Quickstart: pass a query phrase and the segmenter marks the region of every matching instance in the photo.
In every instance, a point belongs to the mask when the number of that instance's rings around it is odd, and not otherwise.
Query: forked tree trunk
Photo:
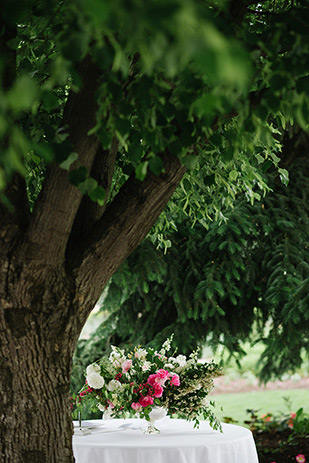
[[[186,171],[177,158],[166,150],[160,154],[165,170],[158,176],[149,171],[142,183],[132,174],[108,206],[99,207],[82,200],[81,192],[69,182],[67,173],[57,165],[49,165],[44,183],[32,214],[29,214],[25,183],[17,174],[5,192],[13,206],[12,211],[0,204],[0,463],[73,463],[71,413],[69,399],[70,376],[73,353],[80,331],[110,277],[143,239],[157,219]],[[109,151],[103,151],[96,135],[87,135],[96,123],[96,92],[100,84],[100,71],[87,56],[78,68],[84,85],[78,93],[71,93],[66,103],[62,125],[68,128],[70,140],[79,156],[78,161],[100,179],[107,192],[110,187],[114,169],[118,143],[115,137]]]

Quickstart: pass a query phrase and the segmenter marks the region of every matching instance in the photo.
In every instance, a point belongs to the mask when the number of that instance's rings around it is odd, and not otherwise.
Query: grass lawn
[[[290,390],[253,391],[253,392],[221,394],[211,394],[208,399],[216,400],[216,405],[215,412],[217,417],[222,421],[224,416],[231,417],[239,422],[236,424],[243,425],[244,420],[248,419],[249,415],[245,413],[247,409],[259,410],[259,415],[269,412],[275,414],[295,412],[302,407],[305,412],[309,413],[309,390],[303,389],[292,389]],[[291,406],[289,409],[283,397],[289,398]],[[223,411],[219,410],[222,405]]]

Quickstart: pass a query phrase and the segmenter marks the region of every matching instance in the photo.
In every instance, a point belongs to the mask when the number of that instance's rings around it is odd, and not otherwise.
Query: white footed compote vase
[[[161,431],[154,426],[154,423],[162,419],[167,415],[167,411],[165,408],[161,407],[154,407],[150,413],[149,414],[150,421],[147,421],[148,426],[143,430],[144,435],[145,434],[159,434]]]

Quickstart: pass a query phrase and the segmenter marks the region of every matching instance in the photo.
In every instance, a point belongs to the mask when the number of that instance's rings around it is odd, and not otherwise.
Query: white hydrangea
[[[95,364],[92,364],[88,366],[87,365],[86,374],[88,376],[94,373],[100,373],[100,366],[94,363]]]
[[[106,387],[107,387],[107,390],[111,392],[119,392],[123,389],[123,385],[118,381],[114,379],[115,380],[110,380]]]
[[[104,378],[98,373],[94,372],[90,374],[86,376],[86,378],[88,386],[94,389],[98,389],[102,388],[105,383]]]

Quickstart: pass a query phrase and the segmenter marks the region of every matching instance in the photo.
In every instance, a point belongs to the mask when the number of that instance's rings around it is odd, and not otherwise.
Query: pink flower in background
[[[132,365],[132,360],[128,359],[124,361],[121,365],[122,369],[122,373],[127,373],[131,367]]]
[[[180,385],[180,380],[178,375],[176,374],[174,374],[171,379],[170,382],[171,385],[178,386]]]
[[[143,406],[139,403],[137,403],[133,402],[131,405],[132,408],[136,411],[140,410],[142,407]]]
[[[294,420],[296,418],[297,414],[292,412],[290,414],[291,419]]]
[[[147,396],[142,397],[139,399],[139,403],[140,403],[142,407],[147,407],[148,405],[152,405],[154,401],[153,397],[151,397],[147,395]]]
[[[154,397],[157,398],[162,397],[163,393],[163,388],[160,384],[156,384],[152,387],[154,387]]]
[[[306,459],[304,455],[302,454],[298,454],[295,458],[298,463],[305,463],[306,461]]]

